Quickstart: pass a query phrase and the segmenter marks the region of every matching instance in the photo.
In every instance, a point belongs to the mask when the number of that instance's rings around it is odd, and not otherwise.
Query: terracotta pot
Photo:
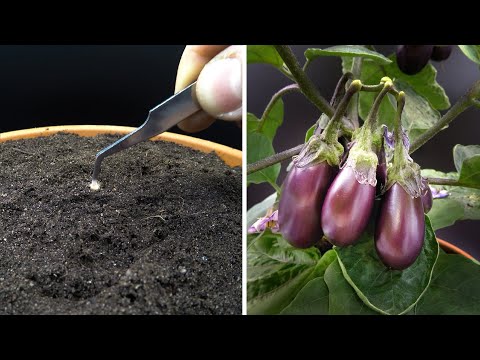
[[[36,128],[0,133],[0,143],[5,141],[53,135],[60,132],[64,132],[76,134],[82,136],[94,136],[100,134],[116,134],[125,135],[136,129],[131,127],[104,125],[70,125],[66,126],[56,126]],[[174,133],[165,132],[151,139],[155,141],[161,140],[175,143],[207,153],[214,151],[229,167],[242,166],[242,152],[238,150],[216,143],[188,136]]]
[[[462,255],[470,259],[475,259],[471,255],[463,250],[452,244],[447,242],[444,240],[437,238],[437,240],[439,243],[441,248],[448,253],[454,253]]]

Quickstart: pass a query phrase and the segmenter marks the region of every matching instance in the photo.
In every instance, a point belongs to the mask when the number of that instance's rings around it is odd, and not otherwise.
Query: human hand
[[[184,51],[178,67],[175,89],[175,94],[193,82],[197,79],[196,91],[197,99],[206,113],[196,113],[178,124],[179,128],[188,132],[197,132],[209,127],[217,119],[232,121],[241,121],[242,113],[242,66],[244,50],[244,46],[238,45],[229,46],[223,45],[187,45]]]

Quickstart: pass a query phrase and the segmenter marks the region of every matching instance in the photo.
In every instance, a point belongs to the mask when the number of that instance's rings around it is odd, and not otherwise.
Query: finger
[[[204,112],[198,112],[188,117],[177,125],[183,131],[191,133],[201,131],[209,127],[215,120],[215,118],[211,116]]]
[[[228,47],[227,45],[187,45],[182,55],[177,72],[175,88],[175,93],[176,93],[192,83],[197,79],[201,71],[206,64],[220,52]]]
[[[196,92],[197,98],[203,109],[212,116],[219,119],[237,121],[241,119],[242,105],[242,63],[244,55],[244,46],[237,45],[229,47],[216,56],[204,67],[199,76],[197,81]]]

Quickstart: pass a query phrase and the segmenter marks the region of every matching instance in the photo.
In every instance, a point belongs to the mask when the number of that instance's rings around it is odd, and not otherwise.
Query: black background
[[[480,131],[480,110],[474,108],[468,110],[452,122],[447,129],[439,133],[436,137],[414,153],[413,158],[424,168],[433,168],[444,172],[455,171],[453,160],[452,149],[454,145],[459,144],[467,145],[478,144],[478,135]],[[317,109],[300,94],[296,93],[284,97],[285,107],[284,123],[278,130],[278,135],[274,141],[274,147],[277,152],[296,146],[303,141],[306,130],[318,119],[319,113]],[[273,94],[281,88],[292,82],[271,66],[260,64],[250,64],[247,70],[247,109],[259,117]],[[456,46],[449,59],[441,63],[432,62],[438,71],[437,81],[443,86],[452,104],[480,77],[479,68],[462,54]],[[480,259],[479,221],[461,221],[450,227],[436,231],[437,236],[454,244],[465,250],[478,259]],[[341,61],[335,57],[322,57],[310,65],[308,74],[319,89],[321,94],[329,100],[341,73]],[[250,185],[247,192],[248,202],[248,208],[260,201],[273,192],[271,187],[265,183],[258,185]],[[297,45],[292,47],[298,59],[303,63],[305,49],[311,47],[325,48],[331,45]],[[392,54],[396,47],[392,45],[376,46],[376,50],[386,55]],[[284,161],[278,183],[284,180],[287,162]]]
[[[100,124],[121,125],[138,127],[144,122],[149,110],[173,94],[177,67],[185,45],[0,45],[0,107],[1,111],[0,132],[43,126],[75,124]],[[209,129],[191,135],[240,149],[241,149],[241,129],[232,122],[216,121]],[[184,133],[175,126],[170,132]]]

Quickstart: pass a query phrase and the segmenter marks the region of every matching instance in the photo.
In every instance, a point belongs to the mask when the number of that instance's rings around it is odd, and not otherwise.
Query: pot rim
[[[125,135],[136,129],[135,127],[120,126],[112,125],[61,125],[59,126],[50,126],[17,130],[8,132],[0,133],[0,142],[28,138],[32,138],[46,136],[50,136],[60,132],[72,133],[82,136],[94,136],[98,134],[118,134]],[[214,142],[176,133],[165,132],[150,139],[151,141],[159,141],[159,140],[176,143],[182,145],[207,153],[214,151],[225,163],[231,167],[242,166],[242,151],[223,145]]]
[[[448,242],[442,239],[438,238],[437,239],[437,240],[441,247],[445,249],[445,250],[449,250],[453,252],[464,256],[465,257],[473,260],[475,258],[467,252]]]

